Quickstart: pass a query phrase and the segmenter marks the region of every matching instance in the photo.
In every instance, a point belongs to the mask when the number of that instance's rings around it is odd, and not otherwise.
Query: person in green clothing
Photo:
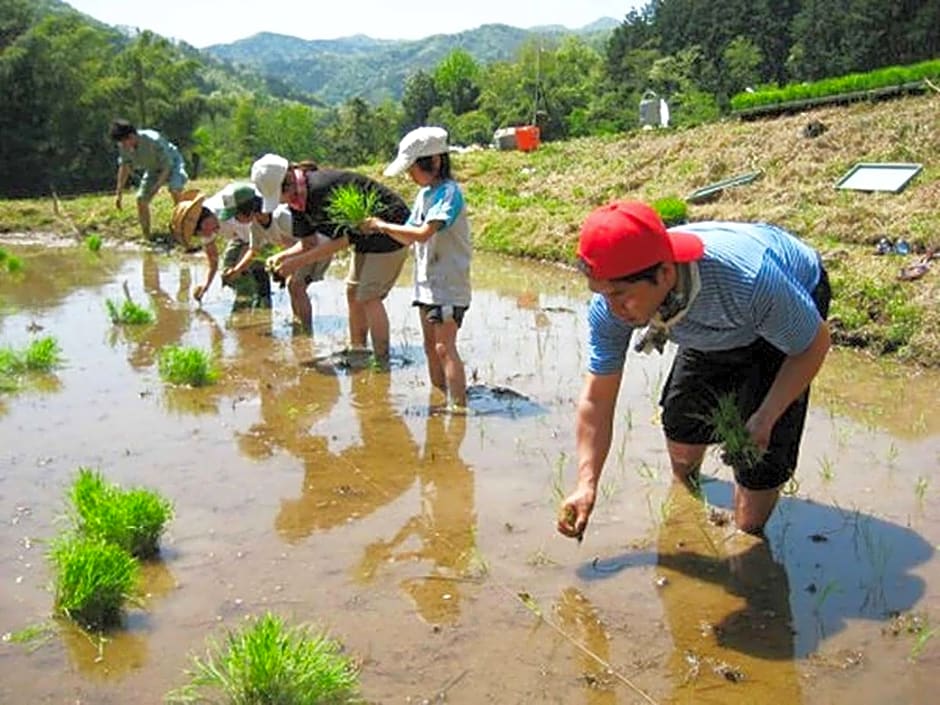
[[[188,179],[182,156],[177,147],[155,130],[137,128],[127,120],[115,119],[110,126],[110,137],[118,146],[119,150],[115,206],[122,209],[122,196],[127,181],[133,170],[138,169],[144,172],[137,194],[138,217],[144,238],[151,239],[150,201],[163,185],[167,186],[175,205],[179,201],[184,187]]]

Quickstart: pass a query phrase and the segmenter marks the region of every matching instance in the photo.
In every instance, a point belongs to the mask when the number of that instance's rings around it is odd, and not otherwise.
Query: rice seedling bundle
[[[720,397],[710,416],[710,421],[714,429],[715,440],[722,446],[722,456],[725,463],[734,468],[749,468],[757,464],[763,456],[764,452],[756,445],[746,427],[743,417],[733,394],[727,394]]]
[[[342,654],[342,646],[323,634],[314,633],[304,627],[290,627],[278,616],[267,613],[238,631],[229,632],[222,644],[210,639],[206,658],[194,657],[189,683],[167,695],[167,702],[183,703],[219,701],[204,691],[215,691],[224,702],[244,704],[277,703],[281,705],[316,705],[360,702],[358,695],[358,671],[349,658]]]
[[[212,384],[217,379],[218,374],[209,355],[198,348],[170,345],[161,349],[158,363],[159,371],[161,378],[170,383],[198,387]]]
[[[380,213],[381,207],[378,194],[374,190],[367,188],[362,188],[355,184],[350,183],[339,186],[332,191],[325,209],[328,218],[339,227],[353,231],[358,230],[363,221]]]
[[[129,299],[125,299],[121,305],[108,298],[105,303],[111,320],[115,325],[145,325],[153,322],[155,317],[152,311],[142,307]]]
[[[118,545],[133,556],[139,558],[149,558],[159,553],[159,540],[173,514],[172,504],[156,492],[142,488],[124,489],[114,484],[106,482],[101,474],[89,468],[80,468],[69,494],[76,529],[84,537]]]
[[[99,630],[119,623],[124,605],[136,586],[138,566],[134,558],[120,546],[97,540],[88,539],[74,535],[68,535],[53,541],[49,556],[55,568],[54,592],[56,613],[66,616],[84,627]]]

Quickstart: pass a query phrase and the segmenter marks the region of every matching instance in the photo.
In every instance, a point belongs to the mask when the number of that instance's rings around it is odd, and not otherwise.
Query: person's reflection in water
[[[239,448],[246,455],[255,459],[269,458],[280,448],[303,460],[309,469],[315,457],[326,453],[326,439],[311,434],[312,427],[329,413],[339,400],[340,386],[337,376],[323,375],[301,365],[300,361],[309,357],[311,353],[310,339],[290,339],[295,359],[271,364],[257,365],[260,420],[244,432],[237,434]]]
[[[393,407],[389,398],[391,374],[367,370],[351,375],[351,398],[360,422],[361,442],[336,453],[330,452],[326,438],[304,434],[295,439],[291,452],[304,459],[305,471],[301,495],[296,499],[283,500],[275,522],[277,532],[289,542],[300,541],[316,531],[323,531],[344,525],[351,519],[361,519],[394,500],[414,484],[417,461],[417,447],[407,427]],[[335,376],[311,373],[325,384]]]
[[[560,626],[565,633],[597,658],[592,657],[584,650],[576,649],[576,654],[580,660],[579,674],[585,683],[586,705],[614,705],[618,702],[616,694],[617,682],[598,659],[610,664],[610,640],[605,626],[602,622],[596,609],[578,589],[569,586],[563,592],[555,607],[555,612]]]
[[[430,624],[452,624],[460,617],[461,593],[476,566],[474,496],[474,475],[460,458],[459,450],[466,434],[467,418],[461,415],[432,414],[428,416],[424,449],[418,471],[421,488],[421,511],[407,521],[391,540],[376,542],[368,546],[359,567],[359,577],[364,580],[371,580],[381,566],[393,560],[397,565],[411,560],[421,572],[401,580],[400,585],[413,601],[421,617]]]
[[[784,567],[773,559],[768,542],[740,532],[729,536],[730,529],[713,526],[719,514],[707,511],[703,503],[681,484],[673,484],[658,537],[657,580],[668,626],[675,646],[669,662],[669,671],[676,688],[671,703],[799,703],[803,699],[794,661],[794,642],[788,580]]]
[[[142,258],[142,276],[144,290],[149,297],[155,316],[154,323],[141,328],[139,335],[133,330],[134,345],[129,356],[129,362],[136,369],[144,369],[154,366],[157,354],[164,345],[178,344],[191,325],[192,313],[187,302],[191,276],[190,269],[184,266],[180,267],[178,289],[175,300],[161,288],[158,256],[147,252]],[[146,302],[137,301],[139,305],[146,306]]]

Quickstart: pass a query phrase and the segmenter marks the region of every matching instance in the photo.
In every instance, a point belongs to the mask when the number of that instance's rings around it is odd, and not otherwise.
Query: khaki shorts
[[[346,281],[347,287],[355,287],[355,301],[361,302],[377,299],[384,299],[396,283],[408,254],[408,248],[404,247],[394,251],[385,253],[362,253],[354,252],[350,264],[350,268]]]

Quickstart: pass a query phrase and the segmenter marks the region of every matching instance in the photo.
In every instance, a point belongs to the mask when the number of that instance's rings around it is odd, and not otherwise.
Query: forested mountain
[[[400,135],[420,123],[445,126],[455,144],[489,143],[496,127],[537,123],[543,142],[636,129],[640,99],[651,90],[668,100],[674,126],[695,125],[728,114],[731,96],[750,87],[804,81],[940,57],[940,0],[652,0],[641,10],[632,11],[613,29],[574,35],[547,26],[528,31],[500,25],[412,42],[381,41],[359,36],[324,43],[260,34],[210,54],[154,34],[113,28],[85,16],[56,0],[0,0],[0,196],[110,189],[114,183],[115,147],[106,136],[109,122],[118,115],[161,131],[181,148],[191,169],[197,160],[207,175],[245,175],[252,160],[267,151],[340,167],[391,158]],[[314,96],[336,96],[337,104],[320,103]],[[392,96],[376,102],[365,96]]]
[[[512,60],[524,44],[541,38],[555,44],[566,35],[579,36],[601,51],[610,33],[619,23],[611,18],[602,18],[578,31],[554,25],[522,29],[500,24],[490,24],[455,34],[440,34],[417,40],[380,40],[358,35],[332,40],[304,40],[274,33],[260,33],[232,43],[207,47],[205,51],[211,55],[237,65],[248,66],[263,74],[279,76],[287,84],[322,98],[326,103],[337,104],[356,96],[375,104],[389,98],[400,101],[407,77],[419,70],[429,70],[455,49],[465,51],[476,61],[482,63]]]

